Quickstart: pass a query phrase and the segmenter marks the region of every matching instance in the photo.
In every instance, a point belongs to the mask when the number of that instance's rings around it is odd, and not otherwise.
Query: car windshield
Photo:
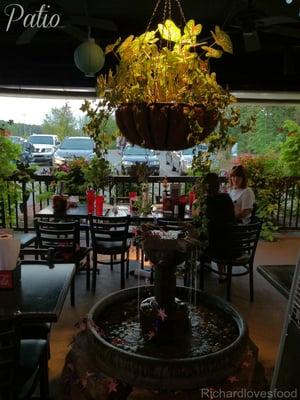
[[[197,153],[197,151],[207,152],[208,148],[206,144],[201,144],[195,147],[189,148],[182,151],[182,154],[185,155],[191,155],[191,156]]]
[[[127,156],[150,156],[154,155],[153,150],[151,150],[136,146],[132,147],[127,147],[124,152],[124,155]]]
[[[54,143],[54,138],[51,136],[41,135],[37,135],[39,136],[30,136],[28,139],[29,142],[33,144],[40,144],[53,145]]]
[[[77,139],[78,138],[68,138],[63,141],[60,147],[60,149],[65,150],[93,150],[93,142],[91,139],[87,138]]]

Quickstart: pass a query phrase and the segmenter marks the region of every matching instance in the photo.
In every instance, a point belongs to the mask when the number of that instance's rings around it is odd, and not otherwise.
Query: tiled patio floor
[[[233,279],[232,290],[232,303],[241,313],[248,323],[251,337],[259,349],[259,358],[265,369],[267,378],[271,379],[273,367],[275,363],[287,300],[279,293],[259,274],[255,271],[254,279],[255,299],[254,303],[249,303],[249,293],[248,276]],[[85,291],[85,278],[83,274],[76,276],[76,307],[71,309],[69,298],[67,298],[59,322],[53,326],[51,337],[51,358],[49,362],[51,385],[52,398],[58,399],[57,385],[64,362],[65,356],[68,351],[68,346],[75,331],[74,324],[87,313],[93,304],[102,297],[119,289],[120,281],[120,275],[117,265],[112,272],[108,266],[104,266],[97,278],[97,289],[95,295]],[[260,241],[256,252],[255,265],[270,264],[295,264],[300,250],[300,234],[283,234],[278,241],[271,243]],[[216,276],[208,274],[205,289],[210,292],[225,297],[226,285],[218,283]],[[137,286],[137,278],[131,275],[126,283],[127,287],[132,286]],[[135,259],[135,252],[132,252],[132,259]]]

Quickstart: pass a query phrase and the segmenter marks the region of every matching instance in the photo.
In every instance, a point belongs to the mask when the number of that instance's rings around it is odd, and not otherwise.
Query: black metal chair
[[[118,217],[95,217],[91,216],[90,219],[91,235],[93,255],[92,291],[96,291],[96,286],[97,264],[110,264],[111,268],[115,264],[121,264],[121,289],[125,288],[125,261],[126,263],[126,277],[129,273],[129,249],[132,241],[128,237],[128,233],[130,218],[130,216]],[[98,261],[98,255],[110,255],[110,262],[102,261]],[[120,255],[120,260],[114,258],[114,257]]]
[[[37,235],[37,239],[38,247],[42,249],[51,247],[55,249],[54,260],[55,263],[74,263],[76,266],[76,272],[83,270],[86,272],[86,289],[90,290],[90,259],[89,254],[91,249],[86,247],[80,247],[80,230],[79,221],[65,222],[51,222],[35,219],[35,224]],[[74,277],[71,284],[71,305],[75,305],[75,277]]]
[[[208,269],[217,274],[226,278],[227,284],[227,300],[231,301],[231,285],[232,277],[241,276],[249,274],[250,300],[252,303],[254,299],[253,278],[253,264],[256,250],[261,230],[262,222],[258,220],[258,222],[242,225],[233,225],[231,232],[231,244],[230,249],[228,252],[229,256],[225,258],[216,257],[212,252],[206,252],[201,256],[200,263],[200,289],[204,289],[204,270]],[[210,266],[211,262],[224,266],[224,270],[220,271]],[[234,267],[242,267],[243,271],[232,272]]]
[[[14,237],[20,240],[21,248],[25,248],[31,245],[36,243],[36,238],[37,240],[36,233],[34,232],[26,232],[28,233],[22,232],[16,232],[18,231],[14,232]],[[0,200],[0,228],[6,228],[5,207],[4,202]]]
[[[20,249],[20,255],[21,261],[23,265],[29,264],[30,265],[34,265],[52,268],[54,267],[54,258],[55,252],[54,248],[44,249],[34,249]],[[47,340],[48,346],[48,357],[50,360],[50,343],[51,323],[43,322],[37,322],[35,323],[24,323],[20,324],[20,334],[22,339],[42,339]]]
[[[30,399],[39,385],[40,389],[40,399],[48,399],[48,371],[47,348],[47,341],[39,339],[33,340],[21,340],[19,335],[18,322],[19,317],[13,316],[5,317],[0,315],[0,400],[25,400]]]

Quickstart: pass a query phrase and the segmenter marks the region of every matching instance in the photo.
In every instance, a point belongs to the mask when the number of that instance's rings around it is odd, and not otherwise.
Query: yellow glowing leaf
[[[163,39],[167,40],[168,41],[179,42],[181,38],[181,32],[179,28],[177,27],[173,21],[168,19],[169,20],[166,20],[164,24],[158,24],[158,29]]]
[[[233,49],[231,40],[228,34],[222,30],[221,29],[219,26],[215,26],[215,32],[211,32],[214,39],[217,44],[226,52],[231,54],[233,53]]]
[[[121,53],[123,52],[131,45],[134,38],[134,37],[135,36],[131,35],[125,39],[121,44],[118,49],[118,52]]]
[[[196,36],[200,34],[202,30],[202,25],[200,24],[195,25],[195,21],[193,20],[189,20],[184,28],[184,32],[185,36]]]
[[[107,45],[105,49],[105,54],[107,54],[113,51],[116,46],[118,46],[121,40],[121,38],[118,38],[116,42],[113,44]]]
[[[220,58],[222,56],[223,52],[222,50],[214,49],[210,47],[206,46],[201,46],[201,47],[205,52],[206,50],[206,57]]]

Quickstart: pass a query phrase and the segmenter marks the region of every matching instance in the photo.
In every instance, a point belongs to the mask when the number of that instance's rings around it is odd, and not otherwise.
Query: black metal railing
[[[33,228],[33,220],[37,212],[48,205],[51,200],[50,196],[45,196],[45,192],[50,192],[50,187],[53,180],[53,176],[43,175],[35,176],[34,181],[18,183],[19,197],[16,193],[12,193],[7,196],[5,205],[8,216],[6,219],[6,225],[11,228],[19,230],[29,230]],[[277,211],[274,217],[274,223],[281,229],[291,229],[300,230],[300,178],[288,178],[283,180],[279,191],[275,194],[277,203]],[[118,176],[111,176],[111,185],[109,189],[105,194],[108,202],[112,204],[115,197],[119,198],[128,196],[128,192],[132,191],[136,191],[139,186],[134,178],[127,176]],[[164,177],[150,176],[148,180],[150,199],[154,204],[156,201],[156,196],[161,196],[163,189],[162,185]],[[167,177],[169,183],[180,183],[182,192],[186,194],[190,191],[193,184],[196,178],[188,176],[182,177]]]

